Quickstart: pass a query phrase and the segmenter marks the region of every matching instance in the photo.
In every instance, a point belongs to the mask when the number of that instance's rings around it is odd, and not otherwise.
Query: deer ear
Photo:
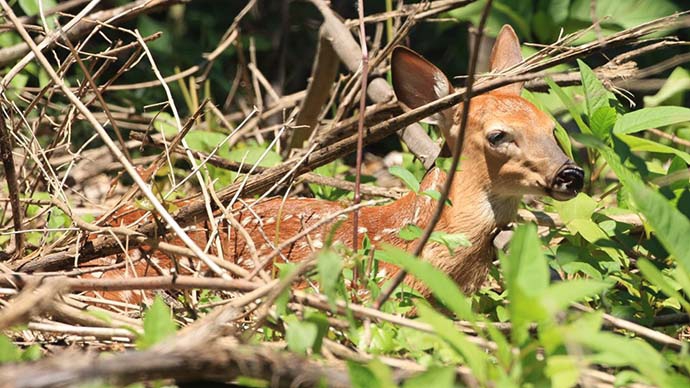
[[[410,49],[397,45],[392,54],[391,66],[393,86],[396,96],[400,102],[404,103],[409,108],[414,109],[443,97],[451,93],[453,89],[449,81],[443,72],[420,55]]]
[[[512,27],[506,24],[501,29],[497,37],[491,53],[490,62],[490,68],[491,72],[499,72],[507,69],[523,61],[520,49],[520,43],[516,34]],[[520,95],[523,84],[521,81],[520,83],[510,84],[495,90],[494,93],[501,94],[505,94]]]

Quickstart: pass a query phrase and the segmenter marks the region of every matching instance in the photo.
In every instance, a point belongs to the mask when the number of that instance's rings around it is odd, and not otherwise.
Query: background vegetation
[[[690,305],[690,139],[688,15],[624,45],[611,44],[549,69],[555,75],[523,94],[557,119],[562,147],[586,170],[586,191],[568,202],[527,198],[507,246],[500,254],[483,289],[466,297],[442,272],[393,247],[373,251],[368,241],[356,252],[335,243],[327,246],[307,265],[283,265],[277,277],[283,281],[241,290],[209,286],[195,292],[162,292],[146,306],[111,306],[107,313],[99,300],[74,298],[64,278],[78,275],[68,263],[59,268],[41,268],[43,280],[23,269],[26,263],[59,253],[90,238],[84,227],[123,202],[148,211],[152,207],[141,194],[130,195],[133,184],[71,102],[37,61],[29,62],[3,89],[3,114],[12,135],[24,216],[22,227],[25,245],[18,253],[10,200],[2,202],[0,244],[5,250],[0,317],[0,373],[4,383],[57,382],[55,372],[69,370],[75,378],[62,383],[126,384],[144,380],[168,386],[190,379],[219,380],[254,386],[283,385],[423,386],[689,386],[690,370],[687,341]],[[74,54],[64,40],[44,52],[62,77],[106,126],[111,137],[130,141],[177,133],[176,112],[191,129],[184,139],[195,152],[212,153],[234,166],[208,165],[205,177],[219,191],[246,176],[235,167],[239,162],[270,167],[290,162],[285,139],[272,142],[289,125],[312,70],[323,15],[310,1],[259,1],[241,18],[246,2],[164,1],[162,7],[135,13],[130,20],[106,26],[80,52],[85,68],[70,59]],[[504,23],[511,24],[525,44],[526,56],[566,35],[587,29],[566,44],[572,47],[605,40],[613,34],[688,9],[686,1],[654,0],[495,0],[485,33],[493,37]],[[402,39],[452,76],[467,74],[469,27],[477,24],[486,1],[478,1],[417,21]],[[174,199],[190,197],[201,190],[196,180],[174,185],[189,175],[190,162],[181,154],[154,162],[162,149],[136,141],[128,146],[130,159],[143,172],[160,162],[149,183],[171,213],[180,210]],[[426,169],[396,136],[366,147],[365,181],[416,188]],[[375,298],[381,291],[376,278],[378,261],[394,263],[425,282],[434,292],[433,306],[403,285],[379,311],[346,286],[353,278],[354,267],[365,274],[367,294]],[[19,0],[9,3],[35,38],[71,19],[67,14],[40,17],[39,8],[58,5],[54,0]],[[322,113],[322,128],[359,114],[356,103],[347,99],[348,84],[360,79],[342,67],[338,84],[332,89],[333,105]],[[352,192],[308,180],[293,187],[291,193],[334,200],[350,200]],[[369,44],[378,49],[397,34],[408,16],[366,25]],[[352,156],[345,153],[337,160],[313,170],[319,174],[352,181]],[[7,15],[0,36],[0,54],[24,42]],[[609,67],[612,58],[658,44],[634,58],[638,69]],[[353,1],[331,1],[331,8],[345,19],[357,19]],[[93,356],[66,352],[84,348],[113,353],[109,370]],[[365,1],[365,15],[379,14],[400,4],[388,1]],[[152,64],[165,77],[172,76],[171,99],[156,80]],[[561,83],[555,72],[578,72],[578,85]],[[207,58],[233,30],[239,34],[218,56]],[[313,279],[317,289],[290,290],[291,281]],[[103,86],[103,102],[87,87],[89,74]],[[389,154],[401,161],[386,174],[378,174]],[[163,33],[146,43],[151,57],[140,47],[133,30],[145,37]],[[12,59],[0,59],[3,77],[25,54]],[[69,356],[70,365],[28,362]],[[128,1],[102,1],[102,11],[133,3]],[[88,313],[60,310],[65,298]],[[444,240],[450,250],[464,242],[458,236]],[[106,56],[118,41],[132,48]],[[373,76],[386,76],[386,64],[373,69]],[[404,229],[401,237],[415,239],[418,230]],[[10,198],[10,188],[3,182],[3,197]],[[84,36],[69,38],[75,46]]]

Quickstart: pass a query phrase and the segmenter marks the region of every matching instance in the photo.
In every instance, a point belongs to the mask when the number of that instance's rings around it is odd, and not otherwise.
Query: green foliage
[[[156,296],[151,306],[145,312],[143,321],[144,325],[144,331],[137,339],[136,344],[139,349],[147,349],[169,337],[175,334],[177,326],[172,317],[170,309],[160,297]]]

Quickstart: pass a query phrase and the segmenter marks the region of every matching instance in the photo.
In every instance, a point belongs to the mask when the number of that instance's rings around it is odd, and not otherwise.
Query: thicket
[[[483,35],[491,39],[503,24],[512,24],[521,39],[527,60],[509,75],[528,80],[523,96],[554,116],[559,144],[586,172],[586,190],[568,202],[527,198],[483,289],[467,296],[446,275],[403,251],[384,247],[374,250],[367,240],[356,251],[334,242],[297,265],[281,265],[275,281],[215,278],[201,273],[147,287],[162,289],[144,305],[116,304],[79,293],[115,286],[78,278],[90,261],[158,239],[168,220],[148,221],[117,230],[99,222],[122,204],[158,213],[130,172],[143,176],[149,191],[182,226],[206,214],[200,183],[221,203],[236,196],[299,195],[351,202],[359,108],[361,51],[332,53],[335,82],[325,83],[325,100],[315,107],[303,103],[316,89],[308,84],[318,63],[319,40],[345,30],[358,45],[360,23],[353,1],[256,2],[174,1],[0,0],[3,11],[0,38],[1,93],[0,150],[4,168],[0,214],[0,246],[4,251],[0,265],[0,386],[176,384],[186,381],[227,381],[246,386],[556,386],[690,386],[688,331],[690,301],[690,110],[687,106],[690,16],[683,0],[597,0],[493,1]],[[416,49],[449,74],[467,74],[472,26],[478,26],[487,1],[386,2],[363,1],[370,79],[388,79],[390,50],[396,42]],[[417,121],[394,103],[369,98],[366,115],[365,166],[380,170],[385,156],[395,154],[400,162],[385,174],[406,190],[375,187],[376,177],[364,173],[362,192],[369,198],[395,197],[415,189],[433,158],[417,157],[439,137],[433,126],[419,127],[429,136],[405,143],[394,132]],[[423,300],[404,284],[378,309],[372,305],[383,289],[376,278],[378,261],[392,262],[429,285],[435,300]],[[306,126],[315,132],[303,149],[291,137],[311,135],[300,123],[306,110],[317,110]],[[475,88],[497,87],[503,76],[479,77]],[[462,88],[448,103],[430,104],[427,115],[463,100]],[[435,236],[451,250],[464,243],[461,236]],[[363,276],[364,299],[349,287],[356,272]],[[400,231],[402,238],[417,239],[422,229],[411,227]],[[290,288],[305,279],[316,286],[303,290]],[[141,288],[143,283],[121,281],[119,288]],[[118,161],[112,146],[124,153]],[[188,197],[185,207],[174,201]]]

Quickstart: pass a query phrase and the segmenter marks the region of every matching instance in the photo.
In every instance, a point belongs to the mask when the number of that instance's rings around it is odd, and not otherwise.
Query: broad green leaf
[[[645,185],[640,178],[621,163],[619,158],[612,149],[590,138],[582,137],[591,146],[596,147],[609,164],[624,185],[628,187],[630,195],[636,208],[645,216],[647,223],[656,233],[658,239],[667,251],[673,255],[683,267],[686,272],[690,273],[690,224],[690,220],[677,209],[661,194]]]
[[[596,1],[595,11],[597,19],[602,21],[604,27],[609,26],[617,31],[626,28],[630,28],[661,17],[673,14],[675,12],[679,11],[678,6],[669,0],[634,0],[622,1]],[[587,23],[587,25],[591,25],[592,21],[592,2],[589,0],[573,0],[569,14],[570,18]]]
[[[514,343],[521,344],[528,338],[528,326],[530,322],[544,320],[548,315],[539,302],[542,295],[547,289],[549,281],[548,265],[541,251],[541,243],[537,235],[535,226],[531,224],[523,224],[516,229],[510,244],[509,255],[499,255],[503,272],[506,282],[510,302],[509,309],[512,322],[512,336]]]
[[[586,298],[597,295],[611,286],[607,283],[588,279],[574,279],[553,284],[549,287],[548,292],[544,293],[542,298],[542,302],[549,314],[553,315],[564,310],[572,303],[581,301]]]
[[[617,136],[630,147],[631,151],[643,151],[667,154],[673,154],[683,159],[686,163],[690,164],[690,154],[675,148],[661,144],[651,140],[635,136],[621,134]]]
[[[572,161],[573,159],[572,146],[569,135],[563,126],[551,115],[550,111],[555,110],[549,108],[544,104],[543,99],[537,96],[546,96],[551,97],[552,101],[554,99],[551,95],[543,93],[533,93],[523,88],[522,95],[523,97],[537,106],[541,110],[550,115],[555,124],[554,135],[561,148]]]
[[[276,299],[275,305],[276,307],[276,313],[280,316],[285,316],[288,312],[287,305],[289,301],[290,297],[290,288],[287,288],[281,292],[281,293]],[[279,279],[283,280],[284,279],[292,274],[292,272],[296,269],[297,265],[296,263],[286,262],[288,263],[277,263],[275,264],[279,271]]]
[[[474,322],[475,318],[468,300],[460,290],[455,282],[450,279],[446,274],[428,262],[416,258],[408,252],[396,247],[388,245],[384,245],[382,249],[377,250],[375,253],[376,258],[400,267],[416,278],[420,280],[430,289],[434,296],[462,319]]]
[[[563,90],[563,89],[550,78],[546,76],[545,81],[549,86],[550,90],[554,92],[559,98],[565,107],[566,107],[582,133],[587,134],[592,134],[591,129],[586,125],[582,119],[580,112],[578,108],[574,102]]]
[[[355,388],[394,388],[395,386],[390,369],[388,366],[377,360],[373,360],[366,364],[362,364],[351,361],[347,362],[351,385]]]
[[[412,224],[408,224],[399,230],[398,235],[401,239],[408,241],[412,241],[417,239],[421,237],[424,231],[418,226]]]
[[[21,8],[27,16],[34,16],[39,14],[40,10],[39,4],[39,0],[17,0]],[[56,6],[56,0],[43,0],[42,3],[43,9],[44,11],[48,9],[52,8]]]
[[[411,172],[404,168],[400,166],[394,166],[389,168],[389,173],[401,179],[412,191],[417,192],[419,191],[420,186],[419,182],[416,178]]]
[[[453,367],[433,367],[405,381],[402,387],[405,388],[428,388],[432,387],[445,388],[451,388],[455,387],[455,371]]]
[[[592,216],[598,205],[596,201],[588,195],[584,193],[579,193],[576,197],[567,201],[560,202],[554,202],[554,206],[557,210],[562,220],[566,224],[576,219],[591,219]]]
[[[143,322],[144,330],[143,334],[136,341],[138,349],[146,349],[175,334],[177,327],[172,317],[171,311],[158,294],[151,305],[144,314]]]
[[[342,271],[343,261],[336,252],[330,249],[319,251],[318,256],[317,267],[319,275],[319,284],[325,294],[332,303],[334,303],[339,279]]]
[[[547,358],[546,374],[551,380],[551,387],[556,388],[567,388],[576,386],[578,382],[580,374],[580,367],[576,358],[571,356],[563,355],[554,355]]]
[[[178,128],[176,125],[174,117],[170,114],[166,112],[159,112],[155,117],[152,124],[153,124],[154,129],[161,133],[166,139],[170,139],[174,137],[178,132]],[[200,131],[192,131],[186,136],[188,137],[195,132],[202,132]],[[205,149],[200,151],[206,151]]]
[[[467,239],[465,235],[461,233],[448,233],[441,231],[434,231],[430,237],[430,241],[436,242],[446,247],[451,255],[454,255],[457,248],[463,247],[467,247],[471,246],[471,242]]]
[[[0,364],[8,363],[17,362],[21,360],[21,350],[5,335],[0,333]]]
[[[295,315],[290,315],[284,318],[284,320],[287,325],[285,332],[287,345],[290,351],[301,354],[306,354],[308,350],[312,349],[316,341],[318,334],[318,329],[316,325],[310,322],[300,321]]]
[[[590,126],[592,130],[599,138],[604,139],[608,137],[612,130],[616,122],[617,118],[617,114],[615,108],[608,106],[600,106],[590,117]]]
[[[666,280],[661,272],[650,262],[646,259],[640,258],[637,263],[637,266],[646,279],[653,285],[657,287],[667,295],[675,299],[684,306],[683,307],[686,311],[690,311],[690,303]]]
[[[656,128],[690,121],[690,108],[675,106],[660,106],[658,107],[643,108],[639,110],[627,113],[621,116],[616,123],[613,130],[614,133],[629,134],[634,133],[651,128]]]
[[[353,388],[380,388],[381,384],[369,368],[365,365],[352,361],[348,360],[347,363],[350,380],[350,382]]]
[[[643,98],[645,107],[653,107],[661,105],[682,105],[684,92],[690,89],[690,72],[682,67],[676,67],[670,75],[669,75],[661,89],[653,96],[646,96]]]
[[[501,262],[502,269],[510,290],[516,287],[521,288],[528,296],[538,296],[548,287],[549,281],[548,266],[544,257],[541,251],[541,243],[537,235],[536,229],[532,223],[518,226],[515,231],[510,244],[509,254],[506,259]]]
[[[488,366],[490,363],[487,354],[476,345],[468,341],[465,334],[461,331],[457,329],[451,321],[434,310],[425,303],[421,302],[416,304],[421,320],[431,325],[437,335],[447,342],[454,350],[464,358],[468,365],[472,370],[473,374],[480,384],[487,381],[488,377]]]
[[[272,150],[268,150],[264,147],[258,146],[250,146],[245,148],[231,150],[228,155],[228,159],[238,162],[244,161],[245,165],[252,165],[257,164],[262,167],[270,167],[274,166],[282,161],[282,159],[279,154]]]
[[[648,187],[638,180],[626,183],[631,186],[631,195],[636,207],[645,217],[647,222],[655,232],[658,239],[667,251],[673,255],[684,268],[685,271],[690,273],[690,237],[690,220],[677,209],[671,205],[663,195],[656,191]]]
[[[608,90],[603,85],[596,75],[588,65],[579,59],[577,61],[581,75],[583,87],[585,92],[585,96],[587,108],[587,113],[591,118],[601,108],[609,106],[608,101],[612,96]]]

